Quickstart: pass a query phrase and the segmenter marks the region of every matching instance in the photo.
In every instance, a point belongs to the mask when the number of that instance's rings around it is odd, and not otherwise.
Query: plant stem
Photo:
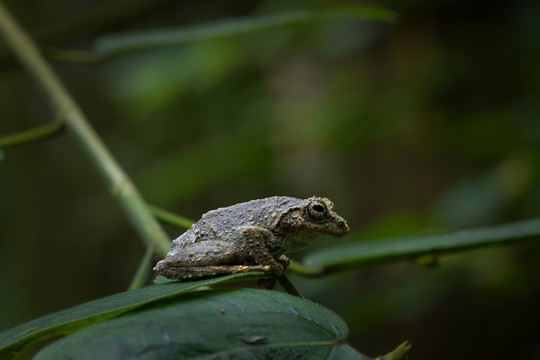
[[[113,197],[118,203],[147,247],[157,250],[161,256],[165,256],[169,249],[169,242],[168,237],[154,217],[151,211],[130,179],[113,157],[87,120],[85,116],[39,52],[36,46],[15,21],[3,4],[0,1],[0,31],[15,54],[28,70],[34,76],[50,99],[55,110],[64,112],[66,128],[75,139],[93,165],[97,169]]]
[[[21,145],[28,143],[46,139],[61,132],[64,128],[65,124],[62,117],[58,117],[57,119],[50,123],[27,130],[4,136],[0,137],[0,148],[4,148],[16,146]]]
[[[276,279],[286,292],[290,294],[298,297],[303,298],[303,297],[297,289],[288,278],[285,274],[281,276]]]
[[[147,249],[132,280],[128,290],[131,290],[143,287],[144,286],[149,275],[154,254],[153,248],[147,248]]]
[[[288,270],[297,274],[303,275],[306,276],[315,276],[313,277],[324,275],[325,271],[323,267],[321,266],[312,266],[304,265],[300,263],[295,261],[291,261],[287,269]]]
[[[47,58],[66,62],[89,65],[97,64],[105,59],[104,57],[100,55],[90,51],[77,51],[53,47],[47,46],[49,47],[42,47],[42,51]]]
[[[159,207],[154,205],[150,205],[150,207],[157,219],[163,223],[177,227],[186,230],[190,229],[193,224],[193,221],[187,218],[183,217]]]

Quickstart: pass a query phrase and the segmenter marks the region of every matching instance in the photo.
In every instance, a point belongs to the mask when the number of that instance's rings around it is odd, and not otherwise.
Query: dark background
[[[400,14],[395,24],[340,18],[120,56],[92,66],[54,60],[50,61],[93,125],[149,202],[196,220],[209,209],[273,195],[308,197],[315,194],[329,197],[353,229],[343,242],[432,233],[508,222],[540,216],[540,1],[441,1],[373,1]],[[304,295],[335,310],[349,323],[351,344],[367,355],[383,354],[405,339],[413,343],[411,359],[538,359],[539,245],[532,243],[483,249],[442,257],[437,267],[423,267],[413,262],[374,266],[317,279],[292,278]],[[45,314],[126,289],[145,249],[73,139],[66,135],[4,151],[0,169],[0,330]],[[40,45],[76,50],[91,50],[94,42],[110,33],[207,23],[232,17],[264,15],[289,10],[360,4],[356,2],[306,1],[43,1],[3,1]],[[53,121],[54,117],[40,88],[16,62],[0,42],[0,136]],[[332,246],[333,238],[320,238],[311,248]],[[182,231],[167,227],[172,238]]]

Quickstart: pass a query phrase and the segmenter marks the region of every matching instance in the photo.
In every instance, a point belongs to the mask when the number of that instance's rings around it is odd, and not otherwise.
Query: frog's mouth
[[[350,228],[345,220],[341,217],[337,215],[333,215],[331,216],[327,216],[323,222],[317,223],[313,223],[309,226],[311,230],[318,232],[322,234],[330,235],[335,236],[342,236],[346,234],[350,231]]]

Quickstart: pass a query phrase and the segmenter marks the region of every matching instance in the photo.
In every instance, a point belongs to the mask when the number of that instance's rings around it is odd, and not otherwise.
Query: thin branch
[[[83,113],[38,50],[35,44],[15,21],[4,5],[0,2],[0,31],[3,35],[7,44],[11,47],[14,53],[36,79],[49,97],[53,107],[57,110],[65,111],[65,121],[67,129],[82,149],[92,164],[98,171],[115,200],[116,200],[147,247],[155,249],[164,257],[169,249],[169,241],[168,237],[154,217],[151,211],[130,179],[116,161],[89,123]]]
[[[65,129],[65,125],[64,116],[65,112],[61,111],[57,117],[53,122],[27,130],[7,135],[0,137],[0,148],[4,148],[17,146],[33,142],[44,140],[58,134]]]
[[[153,211],[154,215],[157,219],[163,223],[187,230],[190,229],[194,222],[187,218],[183,217],[159,207],[154,205],[150,205],[151,210]]]
[[[105,57],[101,55],[91,51],[70,50],[49,46],[40,48],[45,56],[50,59],[67,62],[80,64],[91,65],[97,64],[105,59]]]
[[[286,275],[281,276],[276,279],[286,292],[290,294],[298,297],[303,298],[303,297]]]
[[[321,266],[308,266],[292,260],[287,268],[287,270],[300,275],[309,276],[321,276],[325,274],[325,269]]]
[[[175,0],[132,0],[128,1],[120,0],[110,0],[105,2],[97,2],[87,6],[77,13],[73,13],[68,17],[57,18],[54,22],[49,22],[44,26],[34,30],[32,33],[33,38],[40,44],[45,43],[50,44],[59,43],[86,35],[97,33],[117,24],[130,21],[142,15],[145,16],[150,13],[170,5],[175,6]],[[0,44],[0,63],[11,65],[11,59],[6,48]],[[81,62],[86,63],[82,57],[74,60],[76,62]]]
[[[381,357],[378,357],[374,360],[402,360],[407,359],[407,355],[410,350],[412,346],[409,342],[410,341],[406,341],[402,343],[392,351],[389,353]]]
[[[152,248],[147,248],[147,249],[142,259],[128,289],[131,290],[143,287],[145,285],[151,271],[151,267],[154,255],[154,252]]]

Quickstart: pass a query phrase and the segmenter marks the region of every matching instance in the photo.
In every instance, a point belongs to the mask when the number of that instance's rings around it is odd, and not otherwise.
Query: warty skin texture
[[[306,247],[312,239],[321,234],[341,236],[350,231],[346,221],[333,211],[333,204],[329,199],[315,196],[308,199],[300,199],[283,196],[276,196],[269,198],[254,200],[214,210],[208,212],[187,231],[172,242],[171,249],[165,258],[156,265],[155,270],[166,277],[173,279],[188,279],[206,277],[248,271],[267,271],[280,276],[290,261],[283,254]]]

